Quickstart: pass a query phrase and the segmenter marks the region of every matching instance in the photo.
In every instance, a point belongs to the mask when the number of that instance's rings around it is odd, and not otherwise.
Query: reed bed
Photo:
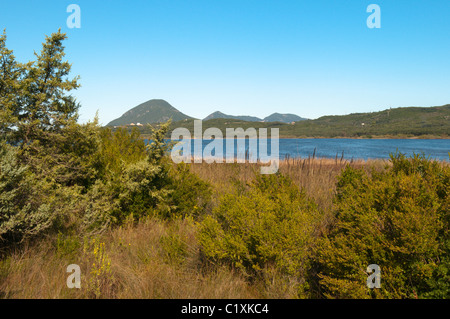
[[[314,155],[307,158],[293,158],[287,157],[279,161],[279,172],[288,176],[311,197],[313,198],[322,209],[327,210],[332,207],[332,200],[335,190],[337,178],[343,169],[348,165],[357,168],[363,168],[369,170],[374,169],[379,170],[384,168],[389,165],[389,161],[380,159],[367,160],[355,159],[344,159],[343,157],[329,158],[318,158]],[[201,163],[191,163],[191,169],[200,177],[213,185],[217,196],[229,191],[232,189],[236,182],[247,183],[254,179],[255,175],[259,172],[260,167],[268,164],[244,162],[246,163],[213,163],[209,164],[204,161]]]

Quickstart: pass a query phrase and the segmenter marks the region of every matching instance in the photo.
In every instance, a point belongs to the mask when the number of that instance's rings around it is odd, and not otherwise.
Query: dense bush
[[[106,228],[111,225],[119,225],[129,218],[136,220],[149,216],[158,216],[162,218],[169,219],[176,216],[197,215],[208,204],[211,191],[209,185],[190,172],[189,167],[170,163],[167,153],[170,147],[163,138],[170,123],[166,123],[154,130],[153,143],[146,147],[137,130],[129,133],[125,130],[120,130],[113,133],[109,130],[102,131],[102,137],[100,145],[100,152],[102,160],[102,178],[97,179],[95,183],[86,193],[82,202],[82,226],[93,231],[98,231]],[[121,153],[116,155],[116,151]]]
[[[122,128],[117,128],[114,132],[109,128],[101,128],[100,136],[101,140],[99,152],[99,155],[102,161],[103,175],[110,174],[117,174],[122,172],[123,165],[135,163],[146,158],[146,146],[144,141],[141,137],[139,131],[135,128],[129,132]]]
[[[226,262],[242,270],[250,276],[264,276],[265,272],[275,268],[281,274],[297,279],[299,285],[304,284],[302,280],[308,263],[308,252],[314,239],[314,231],[320,215],[316,206],[291,180],[279,174],[274,175],[259,175],[248,189],[240,193],[224,195],[219,206],[213,210],[212,216],[207,216],[200,225],[199,238],[204,255],[213,261]]]
[[[15,243],[21,242],[25,239],[41,234],[46,230],[52,226],[57,214],[51,214],[52,210],[52,199],[40,197],[48,192],[49,188],[49,184],[44,181],[37,180],[27,167],[20,164],[17,159],[17,150],[7,144],[0,142],[0,248]]]
[[[176,165],[172,166],[170,174],[171,183],[173,191],[170,195],[170,200],[175,207],[176,214],[180,216],[192,216],[195,218],[200,218],[205,212],[210,210],[211,206],[211,198],[212,192],[210,184],[209,184],[190,171],[190,168],[187,164],[181,163]]]
[[[113,225],[119,225],[129,218],[137,220],[143,217],[156,215],[165,218],[190,215],[198,216],[208,204],[211,193],[210,186],[191,173],[187,165],[173,165],[166,154],[168,147],[163,138],[168,127],[168,123],[155,130],[154,143],[147,148],[136,131],[129,133],[124,130],[113,133],[102,129],[95,122],[82,125],[73,123],[62,129],[63,134],[51,134],[52,138],[42,138],[34,140],[22,147],[17,147],[2,143],[0,155],[0,235],[5,245],[21,242],[25,238],[32,237],[52,228],[63,232],[68,231],[96,233],[104,230]]]
[[[392,166],[381,172],[374,171],[370,174],[363,170],[347,167],[341,174],[337,186],[335,221],[328,234],[318,244],[315,256],[319,273],[320,287],[320,294],[326,297],[343,298],[402,298],[433,297],[448,298],[450,285],[448,255],[449,257],[449,206],[450,168],[446,165],[417,156],[407,160],[401,153],[391,157]],[[367,289],[366,284],[367,274],[366,269],[369,264],[378,264],[381,269],[381,289]]]
[[[70,122],[56,133],[54,132],[42,131],[36,134],[35,139],[20,147],[19,156],[21,162],[26,165],[36,174],[44,178],[49,177],[53,179],[56,183],[62,186],[72,186],[76,185],[87,189],[100,177],[99,173],[102,168],[104,159],[100,155],[98,151],[101,144],[99,133],[100,129],[96,118],[93,122],[89,122],[85,124],[78,124],[74,122]]]

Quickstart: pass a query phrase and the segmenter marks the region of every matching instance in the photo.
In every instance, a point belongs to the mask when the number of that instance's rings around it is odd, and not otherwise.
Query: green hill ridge
[[[216,127],[220,129],[241,127],[245,129],[250,127],[259,128],[279,128],[280,137],[315,137],[319,138],[332,137],[364,138],[383,137],[450,138],[450,104],[441,106],[425,107],[406,107],[392,108],[377,112],[355,113],[344,115],[328,115],[312,120],[304,119],[298,120],[294,114],[285,114],[275,113],[263,119],[244,116],[232,116],[219,112],[213,113],[203,120],[203,128]],[[160,123],[172,119],[172,129],[179,127],[185,127],[193,132],[194,118],[184,114],[163,100],[154,99],[139,105],[123,114],[120,118],[108,123],[108,126],[128,126],[135,124]],[[139,129],[145,135],[151,133],[147,127],[143,126]]]
[[[252,122],[235,119],[220,118],[203,121],[203,130],[214,126],[225,132],[226,128],[241,128],[246,129],[251,127],[256,128],[278,128],[280,137],[305,138],[387,138],[450,138],[450,103],[449,105],[430,107],[403,107],[368,113],[357,113],[335,116],[324,116],[317,119],[300,121],[292,124],[277,122]],[[172,123],[171,128],[184,127],[193,132],[194,123],[192,119],[185,121]],[[147,130],[143,129],[142,133],[147,134]]]

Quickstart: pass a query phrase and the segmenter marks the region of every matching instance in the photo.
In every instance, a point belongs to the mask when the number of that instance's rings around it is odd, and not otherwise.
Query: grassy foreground
[[[276,265],[269,266],[259,275],[255,275],[235,263],[215,262],[205,255],[199,233],[202,228],[201,220],[189,216],[169,219],[152,216],[134,220],[130,219],[121,225],[96,235],[54,234],[34,243],[30,243],[12,252],[0,261],[0,297],[5,298],[198,298],[311,298],[322,297],[316,293],[298,291],[306,279],[280,272]],[[317,204],[320,219],[315,223],[314,237],[323,237],[336,222],[334,215],[338,182],[345,169],[364,170],[373,174],[392,169],[392,163],[384,160],[356,161],[310,158],[306,159],[288,159],[280,162],[280,173],[290,179]],[[211,201],[203,213],[209,215],[227,194],[235,195],[236,190],[252,183],[259,168],[257,164],[203,164],[190,164],[190,171],[211,184],[213,189]],[[66,266],[74,263],[80,265],[82,274],[81,279],[82,289],[68,289],[66,283]],[[444,162],[438,165],[448,169],[448,164]],[[350,297],[344,293],[333,297]],[[351,298],[367,297],[351,294]],[[314,287],[308,286],[309,290],[315,291]],[[448,282],[444,287],[448,292]],[[444,294],[439,297],[449,296]]]
[[[7,298],[294,298],[298,296],[295,285],[275,276],[270,281],[266,278],[249,281],[240,271],[231,267],[206,263],[201,253],[198,238],[198,223],[190,218],[167,220],[152,217],[143,219],[138,222],[130,222],[101,234],[87,237],[78,236],[54,235],[34,244],[29,244],[15,251],[6,258],[0,261],[0,297]],[[280,162],[280,172],[288,176],[311,197],[315,200],[323,211],[331,211],[337,178],[346,164],[356,168],[374,168],[382,170],[388,162],[383,160],[353,161],[309,158],[311,159],[291,159]],[[203,179],[209,181],[214,189],[212,201],[216,205],[222,195],[233,190],[239,182],[247,183],[255,178],[255,171],[259,168],[254,164],[203,164],[191,164],[191,170]],[[82,289],[68,289],[66,285],[66,267],[71,263],[79,264],[82,272]],[[321,225],[325,227],[331,217],[324,213]]]
[[[100,235],[88,237],[70,236],[51,236],[44,240],[35,244],[30,244],[16,251],[0,262],[0,290],[2,298],[214,298],[296,298],[296,291],[284,282],[266,282],[262,281],[250,282],[238,271],[226,266],[207,264],[203,261],[197,236],[198,225],[191,218],[167,221],[156,218],[146,218],[136,223],[130,222]],[[335,188],[336,177],[347,164],[357,167],[375,166],[381,169],[387,162],[382,160],[360,161],[351,162],[327,159],[291,159],[280,162],[280,171],[289,176],[325,209],[332,207],[332,199]],[[235,188],[236,181],[249,182],[255,178],[256,164],[203,164],[191,164],[191,170],[203,179],[212,183],[214,190],[213,202],[217,202],[223,194]],[[74,263],[80,265],[82,273],[82,289],[68,289],[66,283],[66,266]]]

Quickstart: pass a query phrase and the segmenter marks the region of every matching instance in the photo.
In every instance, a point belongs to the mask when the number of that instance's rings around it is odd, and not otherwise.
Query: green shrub
[[[450,282],[448,280],[448,254],[449,198],[448,194],[450,170],[448,166],[416,155],[408,160],[402,153],[391,157],[392,166],[381,172],[374,171],[370,174],[361,169],[354,169],[349,166],[341,173],[337,186],[335,221],[328,234],[317,243],[316,258],[320,290],[321,296],[343,298],[411,298],[431,296],[448,294]],[[378,264],[381,269],[381,289],[369,289],[366,285],[367,276],[366,269],[369,264]]]
[[[135,127],[129,134],[126,129],[120,128],[116,129],[114,132],[109,128],[102,128],[100,133],[101,141],[99,155],[102,161],[103,174],[120,173],[123,165],[135,163],[146,158],[146,148],[144,140],[141,137],[139,132]]]
[[[165,184],[163,175],[166,175],[161,166],[150,164],[147,160],[143,160],[134,164],[128,165],[125,169],[119,181],[119,184],[115,185],[120,206],[121,214],[131,215],[137,219],[141,217],[157,213],[164,215],[169,215],[172,208],[168,199],[171,190]],[[118,216],[122,221],[124,216]]]
[[[21,147],[18,153],[21,163],[28,166],[33,173],[43,178],[51,178],[56,183],[62,186],[80,186],[86,189],[90,187],[100,177],[99,173],[102,168],[102,160],[98,151],[100,144],[98,120],[96,118],[95,121],[80,125],[75,122],[69,122],[57,132],[49,131],[40,131],[36,133],[34,139]]]
[[[186,216],[193,216],[194,218],[198,218],[205,213],[206,210],[209,210],[212,192],[210,184],[202,180],[198,176],[191,172],[189,166],[183,163],[172,166],[170,175],[171,179],[171,187],[173,191],[170,195],[170,199],[175,208],[174,210],[176,214],[183,217]]]
[[[102,154],[105,170],[102,178],[97,179],[93,186],[85,193],[83,225],[91,231],[106,229],[109,225],[120,224],[129,218],[136,220],[146,216],[156,215],[169,219],[176,216],[199,215],[208,204],[211,193],[210,186],[192,173],[186,164],[173,165],[167,155],[170,145],[164,138],[170,122],[161,125],[158,129],[153,129],[152,143],[145,148],[144,142],[139,138],[139,133],[136,129],[130,133],[121,129],[113,133],[109,129],[102,132],[102,144],[100,154]]]
[[[237,194],[228,194],[223,197],[219,206],[213,210],[213,215],[206,217],[200,225],[199,236],[203,254],[211,260],[226,262],[244,271],[247,275],[254,276],[264,275],[266,270],[276,268],[279,273],[299,279],[299,284],[303,283],[303,278],[308,262],[307,256],[315,237],[314,230],[319,218],[319,213],[315,204],[287,177],[278,174],[258,176],[245,192]]]
[[[39,180],[29,171],[27,167],[20,164],[17,159],[17,149],[4,143],[0,143],[0,247],[19,243],[26,239],[40,235],[51,227],[55,223],[56,214],[53,214],[52,200],[41,197],[40,192],[44,194],[48,192],[50,185],[45,181]]]

